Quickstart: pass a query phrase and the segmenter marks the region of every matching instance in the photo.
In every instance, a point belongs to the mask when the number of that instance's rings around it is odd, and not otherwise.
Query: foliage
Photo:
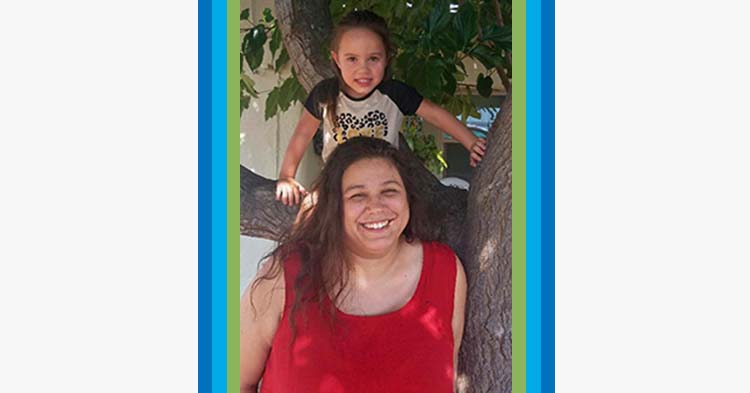
[[[240,29],[244,34],[242,38],[240,62],[241,95],[240,100],[241,113],[249,107],[251,98],[259,99],[259,93],[254,87],[254,83],[251,77],[245,73],[245,63],[249,68],[251,72],[255,72],[262,66],[265,53],[264,46],[267,41],[271,56],[270,61],[273,65],[274,72],[280,75],[282,68],[288,63],[289,57],[287,51],[283,46],[281,32],[278,26],[278,22],[272,14],[270,9],[265,9],[261,20],[254,24],[249,19],[249,8],[241,12],[240,19],[250,24],[250,28]],[[295,102],[304,100],[306,96],[304,89],[299,83],[292,68],[292,75],[286,78],[269,92],[267,97],[264,116],[266,121],[280,111],[286,111]]]
[[[437,145],[434,135],[422,133],[423,121],[419,116],[407,116],[404,121],[402,132],[410,148],[432,173],[439,176],[448,166],[442,154],[442,150]]]
[[[503,51],[511,52],[511,9],[502,10],[505,26],[499,26],[494,1],[465,1],[461,6],[449,0],[440,0],[428,2],[393,0],[362,0],[358,1],[332,0],[330,6],[334,24],[352,9],[370,9],[384,17],[388,23],[397,53],[391,64],[394,77],[416,88],[421,94],[457,115],[462,114],[465,120],[469,114],[476,115],[476,106],[468,98],[473,88],[483,87],[476,92],[486,97],[491,96],[493,80],[491,76],[500,70],[510,73],[510,63],[504,60]],[[474,84],[467,82],[468,73],[463,64],[465,58],[476,60],[487,70]]]
[[[391,70],[395,78],[413,86],[424,96],[465,121],[470,116],[480,117],[476,106],[470,98],[473,93],[489,98],[493,89],[493,75],[499,73],[510,78],[512,72],[509,57],[511,50],[511,26],[512,6],[510,1],[490,0],[463,1],[459,6],[456,1],[440,0],[426,2],[398,0],[331,0],[329,4],[334,24],[352,9],[369,9],[384,17],[388,23],[397,52],[391,63]],[[275,73],[280,75],[282,67],[289,61],[276,20],[269,9],[265,9],[261,21],[251,22],[248,9],[242,11],[241,17],[250,27],[242,30],[241,67],[241,109],[247,109],[251,99],[258,99],[260,93],[254,89],[252,79],[245,74],[244,63],[254,73],[264,62],[264,46],[267,45],[271,55],[270,62]],[[435,141],[421,133],[421,126],[405,122],[403,131],[407,141],[433,172],[439,173],[447,166]],[[285,111],[296,101],[304,101],[305,93],[292,69],[292,74],[267,94],[265,118],[271,118],[280,111]],[[475,81],[467,80],[469,75],[463,63],[466,58],[474,60],[484,68]],[[502,15],[496,15],[499,8]]]

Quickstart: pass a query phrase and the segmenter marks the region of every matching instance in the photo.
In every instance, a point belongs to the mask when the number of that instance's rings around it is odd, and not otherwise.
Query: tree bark
[[[282,40],[297,73],[298,80],[308,93],[320,81],[334,75],[330,62],[323,51],[329,47],[328,42],[332,27],[332,20],[329,8],[329,1],[323,0],[295,1],[291,0],[276,0],[274,3],[277,17],[282,34]]]
[[[511,355],[511,328],[512,292],[511,269],[512,265],[511,250],[511,184],[512,101],[509,95],[503,103],[499,114],[488,136],[486,155],[481,164],[474,173],[468,197],[466,233],[466,257],[463,261],[468,283],[467,308],[464,337],[459,360],[459,392],[512,392]]]
[[[288,230],[293,222],[299,209],[299,206],[289,207],[280,202],[275,200],[275,192],[276,182],[256,174],[243,166],[240,166],[240,235],[262,238],[276,241],[280,239],[282,234]]]

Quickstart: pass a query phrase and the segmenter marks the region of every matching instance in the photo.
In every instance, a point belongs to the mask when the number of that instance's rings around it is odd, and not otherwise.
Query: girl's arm
[[[298,204],[302,195],[307,192],[295,179],[297,169],[306,149],[314,135],[320,124],[320,120],[316,118],[305,109],[303,109],[302,114],[287,147],[281,167],[276,189],[276,199],[281,200],[284,204],[289,205]]]
[[[245,290],[240,303],[240,393],[256,393],[259,381],[262,376],[273,339],[283,313],[285,288],[283,272],[271,280],[260,280],[254,292],[251,285]],[[266,273],[271,262],[267,262],[260,270],[254,281]]]
[[[464,146],[470,152],[470,163],[473,168],[477,163],[481,161],[485,151],[485,139],[477,137],[470,131],[450,113],[439,106],[426,99],[424,99],[415,113],[439,129],[444,131]]]

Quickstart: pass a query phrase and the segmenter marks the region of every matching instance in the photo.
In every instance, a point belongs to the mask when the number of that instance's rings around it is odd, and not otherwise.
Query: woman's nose
[[[378,209],[383,207],[384,205],[383,197],[379,196],[371,198],[367,198],[366,208],[372,210]]]

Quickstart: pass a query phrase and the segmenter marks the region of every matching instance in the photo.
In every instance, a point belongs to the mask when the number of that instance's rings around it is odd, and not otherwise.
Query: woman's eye
[[[389,190],[384,190],[382,193],[387,196],[390,196],[398,194],[398,190],[394,189],[387,189]]]
[[[364,198],[364,194],[355,194],[349,197],[350,200],[360,200]]]

